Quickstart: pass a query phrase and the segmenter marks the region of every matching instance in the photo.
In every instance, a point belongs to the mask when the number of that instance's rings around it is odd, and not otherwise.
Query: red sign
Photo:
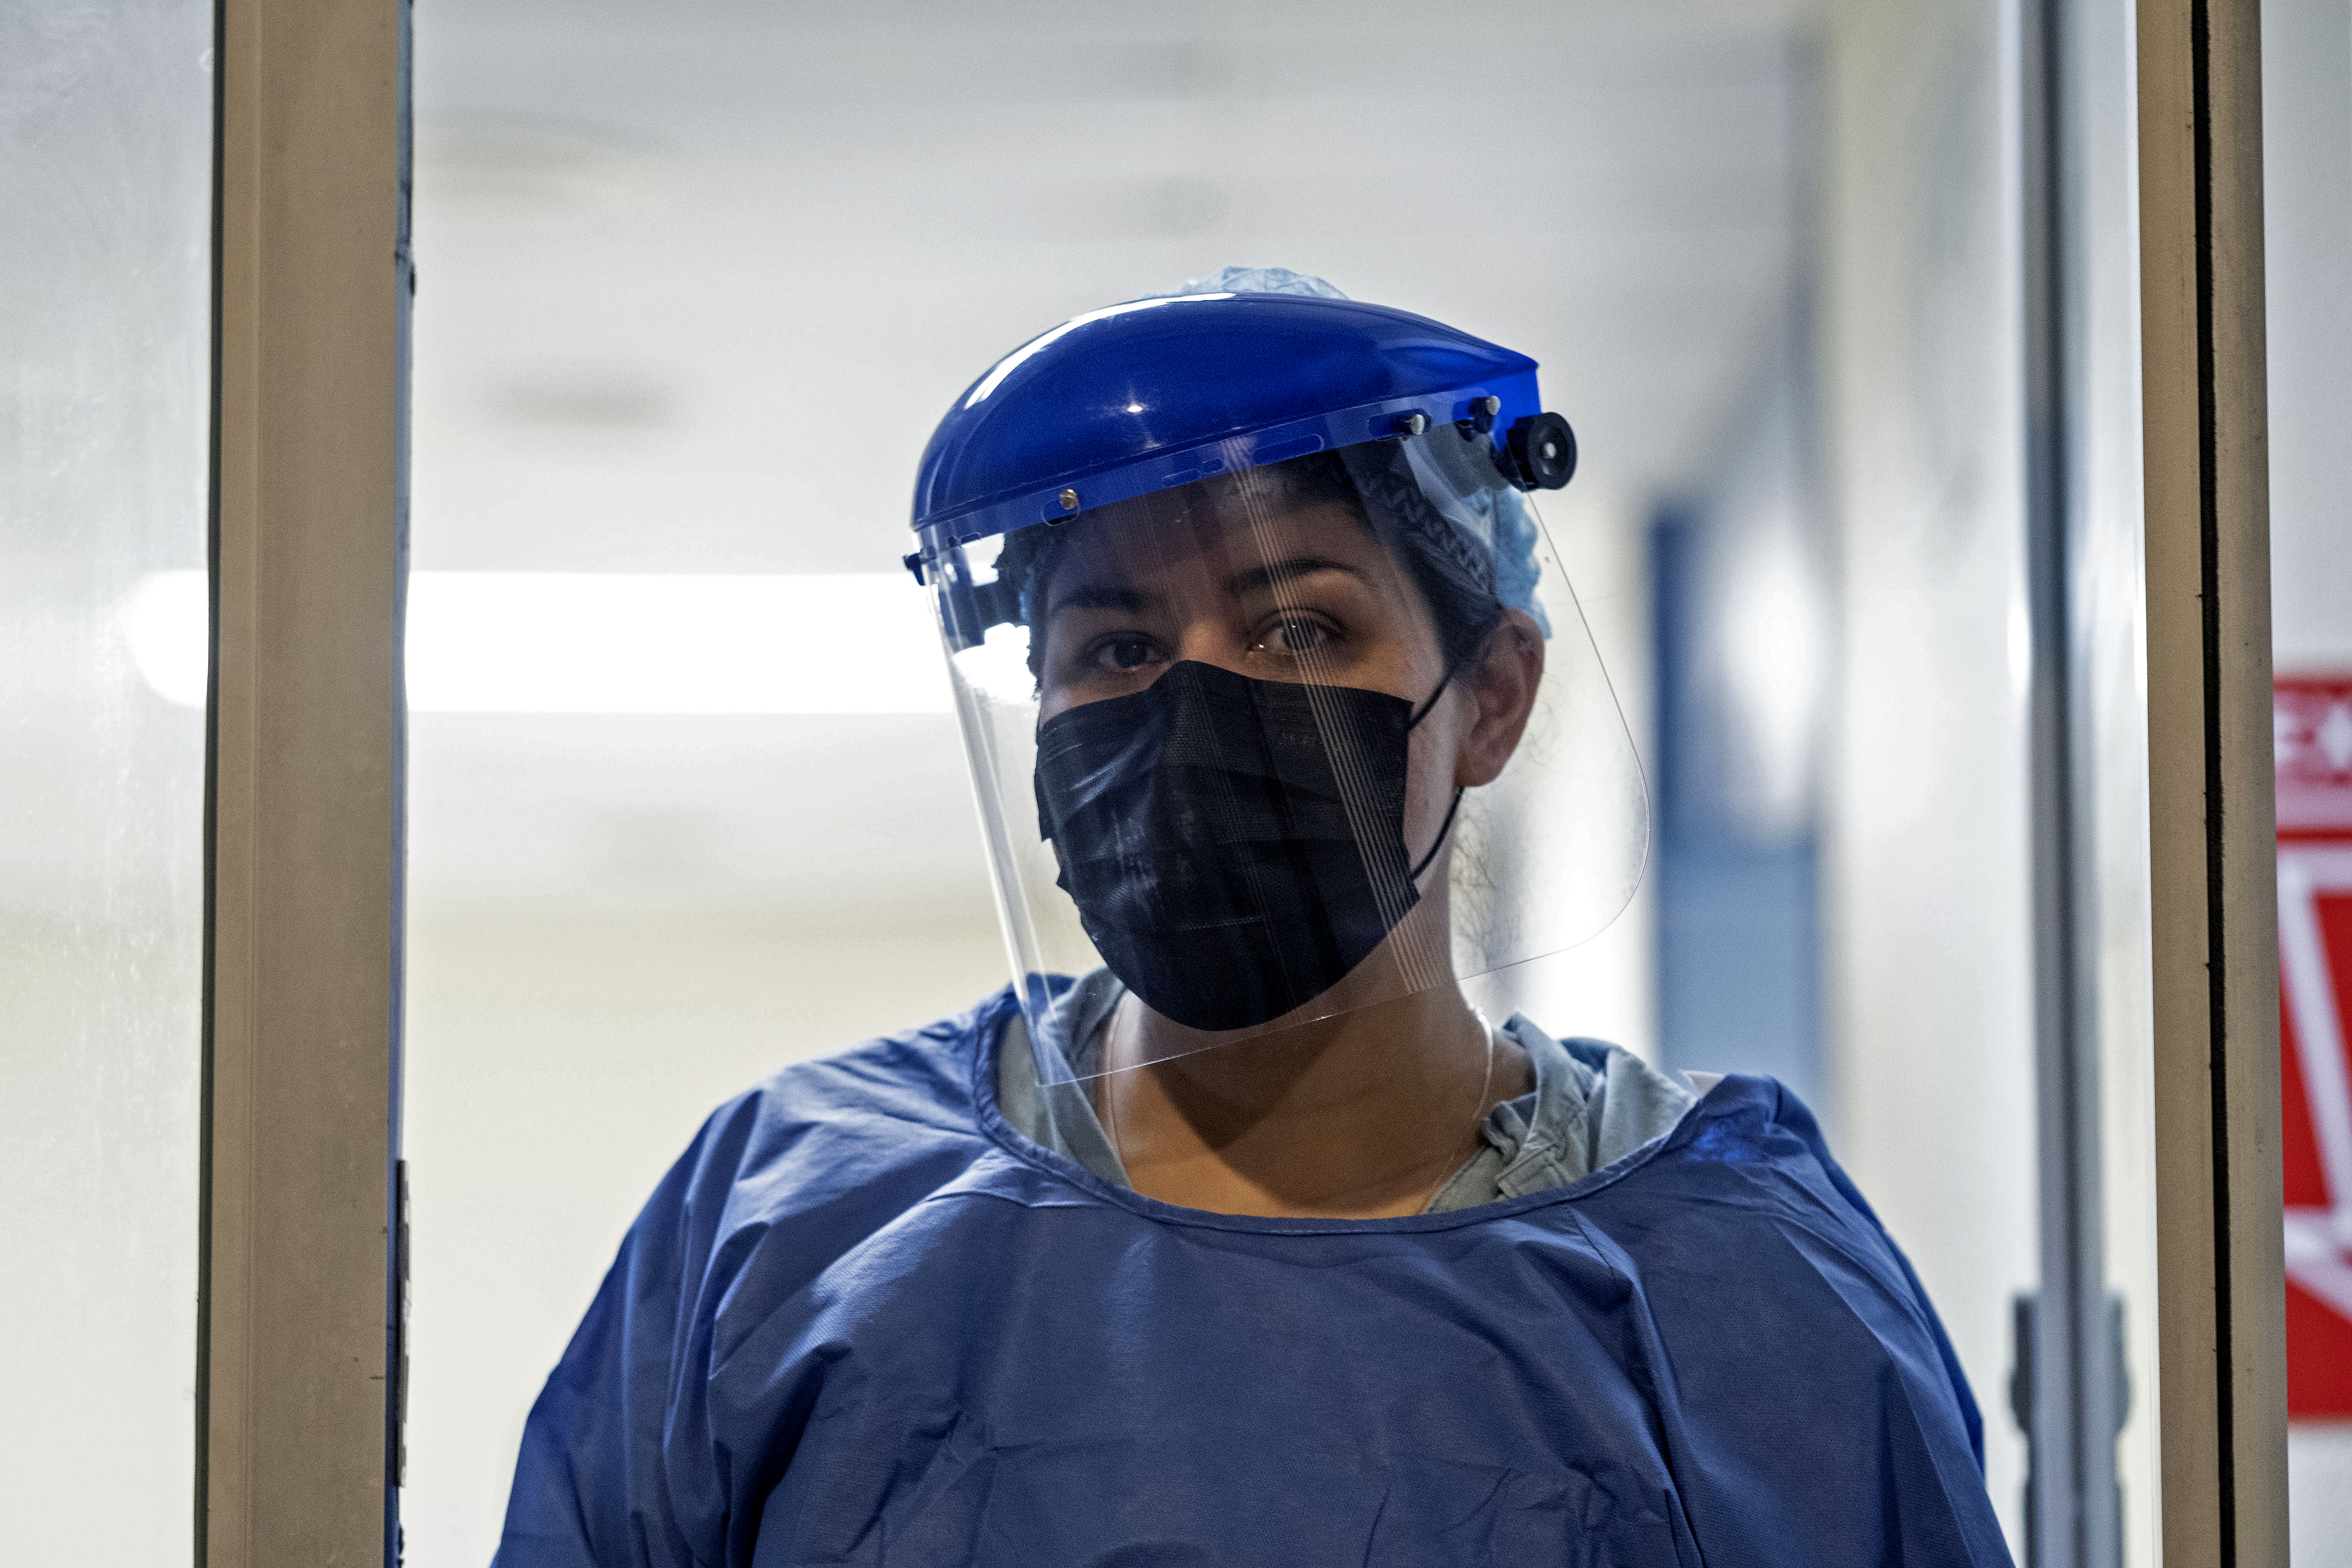
[[[2277,780],[2280,944],[2283,1000],[2283,1120],[2290,1417],[2352,1417],[2352,1062],[2346,1050],[2352,1035],[2352,677],[2334,679],[2280,679],[2274,691],[2274,741]]]

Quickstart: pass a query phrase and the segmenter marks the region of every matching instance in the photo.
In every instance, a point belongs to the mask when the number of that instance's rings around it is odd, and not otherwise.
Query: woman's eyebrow
[[[1332,571],[1344,573],[1361,580],[1370,581],[1367,574],[1360,567],[1329,557],[1301,555],[1244,570],[1228,578],[1225,586],[1227,595],[1237,597],[1249,593],[1267,591],[1286,582],[1320,572]]]
[[[1048,620],[1066,610],[1076,609],[1111,610],[1132,614],[1144,612],[1152,603],[1151,596],[1133,588],[1107,584],[1087,584],[1074,588],[1055,600],[1047,612]]]

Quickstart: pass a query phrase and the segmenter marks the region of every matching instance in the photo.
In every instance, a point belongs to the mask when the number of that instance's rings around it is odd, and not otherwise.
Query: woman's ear
[[[1456,761],[1455,785],[1475,788],[1496,779],[1517,748],[1529,721],[1545,667],[1545,645],[1541,631],[1531,616],[1519,609],[1507,609],[1476,663],[1458,677],[1474,706]]]

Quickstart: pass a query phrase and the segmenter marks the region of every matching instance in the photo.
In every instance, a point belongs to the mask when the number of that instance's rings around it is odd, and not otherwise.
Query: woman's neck
[[[1164,1202],[1216,1212],[1276,1216],[1368,1218],[1419,1213],[1478,1146],[1479,1128],[1495,1104],[1526,1092],[1530,1071],[1525,1055],[1508,1037],[1493,1034],[1450,982],[1244,1040],[1169,1056],[1160,1020],[1130,994],[1108,1024],[1096,1108],[1137,1191]]]

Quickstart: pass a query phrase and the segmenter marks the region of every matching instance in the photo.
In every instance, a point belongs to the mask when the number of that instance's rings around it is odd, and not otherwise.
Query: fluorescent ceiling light
[[[872,714],[947,712],[952,705],[944,663],[924,592],[901,573],[809,575],[706,575],[419,572],[409,580],[406,678],[411,709],[423,711],[688,714]],[[206,687],[206,587],[202,572],[167,572],[144,577],[126,601],[123,624],[135,664],[152,688],[177,704],[201,706]]]

